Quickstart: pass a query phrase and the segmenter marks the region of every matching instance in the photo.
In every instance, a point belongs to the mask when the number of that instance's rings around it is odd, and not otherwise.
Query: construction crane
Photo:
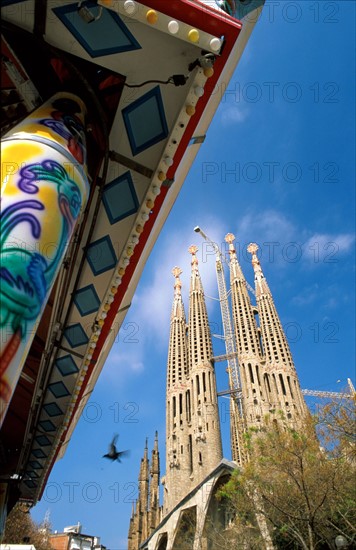
[[[244,447],[242,437],[245,430],[245,425],[239,369],[234,336],[232,330],[232,326],[224,272],[222,255],[218,245],[207,236],[198,225],[194,231],[200,234],[205,241],[212,245],[216,258],[216,272],[222,320],[226,354],[213,358],[214,361],[221,360],[227,360],[228,365],[227,369],[229,380],[229,389],[227,393],[230,393],[230,435],[233,460],[242,465],[246,459],[244,455]]]
[[[336,399],[340,398],[341,399],[353,399],[355,395],[355,389],[352,382],[350,378],[348,378],[347,381],[350,391],[348,392],[339,392],[325,391],[315,390],[303,389],[301,390],[302,394],[308,396],[312,396],[324,398]]]

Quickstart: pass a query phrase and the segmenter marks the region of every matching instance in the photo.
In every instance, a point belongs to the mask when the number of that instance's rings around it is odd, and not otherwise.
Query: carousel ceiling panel
[[[65,6],[54,8],[53,11],[73,36],[83,47],[91,57],[105,56],[118,53],[139,49],[140,45],[128,29],[122,20],[115,12],[101,8],[94,2],[76,2]],[[90,25],[93,21],[96,25]]]

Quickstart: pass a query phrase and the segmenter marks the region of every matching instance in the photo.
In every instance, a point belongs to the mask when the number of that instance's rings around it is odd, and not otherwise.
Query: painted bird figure
[[[128,450],[124,451],[117,451],[116,444],[118,438],[118,434],[115,434],[109,446],[109,452],[106,454],[102,456],[113,461],[118,460],[116,461],[121,462],[120,457],[125,456],[127,456],[129,452]]]

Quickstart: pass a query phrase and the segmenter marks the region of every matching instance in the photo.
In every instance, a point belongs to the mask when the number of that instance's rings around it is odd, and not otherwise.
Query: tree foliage
[[[10,513],[6,521],[4,534],[2,542],[4,544],[30,544],[35,546],[36,550],[53,550],[52,546],[50,545],[49,538],[51,531],[49,523],[46,521],[39,525],[34,522],[31,517],[27,506],[25,506],[20,503],[15,506]]]
[[[234,511],[236,529],[242,534],[252,536],[251,549],[261,543],[261,530],[267,527],[275,549],[301,549],[306,550],[335,549],[335,537],[340,534],[347,540],[348,548],[356,548],[356,481],[355,429],[355,403],[348,399],[346,403],[331,403],[321,408],[316,416],[306,418],[302,428],[297,430],[280,423],[278,428],[266,419],[266,428],[259,432],[251,430],[246,436],[250,461],[242,470],[236,470],[229,481],[219,493],[219,498],[230,505]]]

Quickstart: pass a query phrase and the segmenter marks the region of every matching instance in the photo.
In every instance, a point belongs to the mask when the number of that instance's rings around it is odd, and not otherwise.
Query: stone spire
[[[252,263],[255,274],[255,282],[256,300],[258,308],[265,358],[270,364],[277,363],[283,364],[294,372],[295,370],[290,350],[269,288],[261,267],[257,254],[258,247],[255,243],[251,243],[247,249],[252,256]]]
[[[188,377],[189,371],[189,365],[187,341],[187,330],[186,319],[182,300],[180,275],[182,271],[176,266],[172,271],[175,280],[174,287],[174,294],[170,324],[170,329],[167,370],[166,405],[166,471],[164,491],[164,513],[173,508],[185,494],[187,480],[190,474],[190,466],[188,448],[189,442],[188,425],[191,415],[191,394]]]
[[[161,509],[159,503],[159,481],[160,471],[159,464],[158,435],[156,431],[154,447],[152,451],[152,456],[151,469],[148,457],[148,438],[146,438],[144,455],[141,461],[138,482],[138,498],[132,508],[128,536],[128,550],[138,550],[142,542],[152,533],[159,523],[161,518]]]
[[[198,269],[197,248],[193,246],[188,250],[192,255],[192,268],[190,288],[188,335],[181,295],[180,268],[173,268],[173,274],[176,280],[172,310],[167,371],[166,418],[166,473],[164,487],[164,513],[165,515],[222,460],[222,451],[214,369],[212,365],[212,346],[203,289]]]
[[[299,419],[303,418],[306,412],[306,407],[288,343],[269,288],[257,256],[258,246],[252,242],[247,249],[252,256],[252,263],[255,274],[255,289],[265,363],[264,388],[273,410],[279,410],[283,411],[285,419],[291,424],[297,423]]]
[[[189,322],[188,326],[189,346],[189,357],[191,366],[196,365],[206,364],[210,362],[213,355],[209,324],[204,296],[204,292],[198,267],[198,260],[196,254],[198,249],[194,244],[189,248],[189,252],[192,256],[191,267],[190,293],[189,300]]]
[[[152,451],[151,460],[151,465],[150,474],[151,478],[150,489],[150,501],[149,524],[149,535],[155,529],[159,522],[160,517],[159,502],[159,492],[160,470],[160,463],[158,445],[158,433],[156,430],[155,436],[154,447]]]
[[[256,243],[250,243],[248,247],[247,246],[247,250],[252,256],[252,263],[255,274],[255,284],[256,298],[264,294],[271,294],[262,270],[259,260],[257,256],[257,252],[259,248]]]
[[[129,526],[128,537],[128,550],[135,550],[136,546],[136,541],[135,537],[136,531],[136,524],[135,526],[136,520],[135,509],[134,502],[132,502],[132,509]]]
[[[198,268],[198,261],[196,255],[198,249],[194,245],[189,248],[189,252],[192,256],[191,267],[191,276],[189,302],[188,342],[188,351],[190,366],[190,378],[192,391],[191,408],[191,426],[189,434],[190,464],[192,487],[196,485],[215,468],[222,458],[222,449],[218,408],[215,374],[212,362],[213,352],[208,318],[203,288]]]
[[[144,455],[141,460],[138,484],[139,494],[139,502],[141,511],[144,515],[144,519],[142,527],[143,539],[144,539],[147,532],[147,527],[145,519],[145,515],[148,509],[149,485],[149,470],[148,447],[148,438],[146,438],[144,453]]]
[[[235,236],[230,233],[225,236],[225,241],[229,244],[230,266],[230,278],[232,298],[232,308],[234,327],[240,372],[240,378],[242,389],[242,399],[241,408],[245,429],[252,426],[260,426],[265,412],[264,405],[266,400],[265,391],[261,382],[263,374],[263,362],[259,331],[256,321],[255,313],[258,311],[252,306],[247,287],[247,283],[238,261],[234,244]],[[244,459],[248,458],[245,453]]]
[[[174,297],[171,314],[171,323],[169,343],[167,378],[167,390],[172,388],[183,381],[184,381],[188,373],[186,326],[186,318],[182,299],[181,290],[182,284],[180,278],[182,271],[179,267],[174,267],[172,273],[175,278],[174,291]]]
[[[246,281],[238,261],[234,244],[235,236],[230,233],[226,235],[225,240],[229,245],[230,265],[230,279],[232,294],[232,304],[234,324],[235,324],[237,349],[240,360],[251,357],[258,358],[262,358],[262,353],[259,334],[254,312],[247,289]]]

